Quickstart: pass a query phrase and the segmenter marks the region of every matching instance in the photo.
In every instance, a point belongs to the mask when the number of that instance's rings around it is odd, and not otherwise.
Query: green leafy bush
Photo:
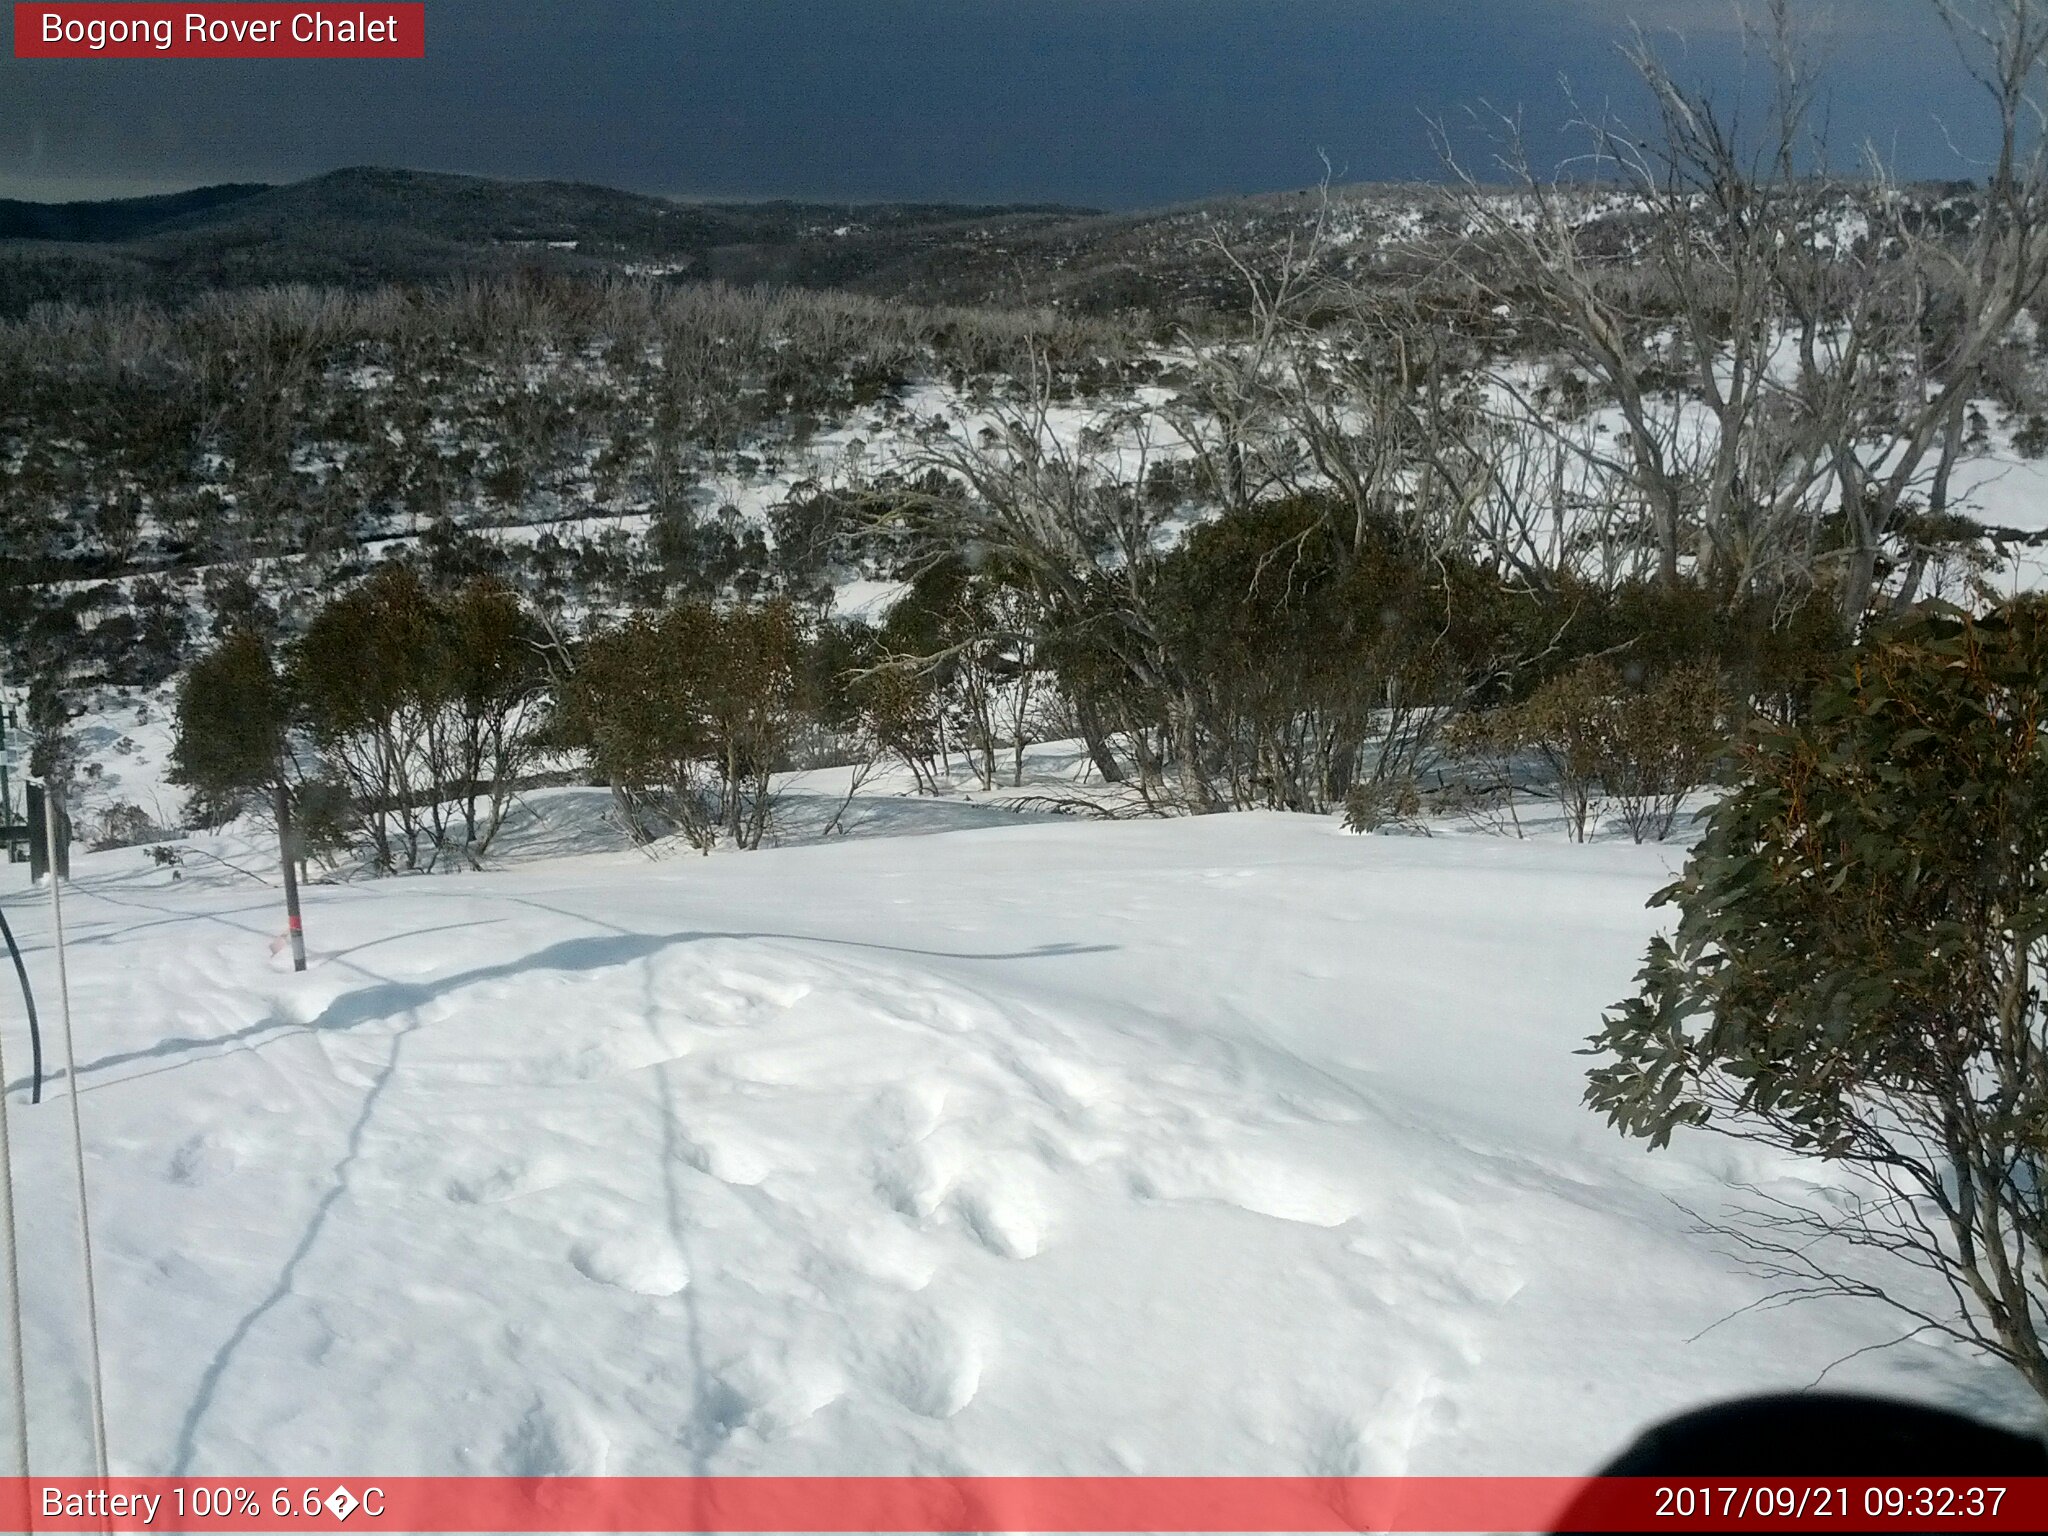
[[[2048,960],[2048,604],[2033,598],[1980,617],[1932,609],[1867,642],[1833,671],[1807,720],[1765,731],[1743,752],[1741,785],[1717,806],[1681,880],[1655,898],[1679,914],[1675,935],[1654,940],[1635,995],[1618,1005],[1594,1040],[1588,1102],[1624,1132],[1663,1146],[1680,1127],[1699,1126],[1837,1164],[1851,1177],[1837,1199],[1748,1213],[1738,1227],[1766,1267],[1793,1291],[1821,1289],[1882,1298],[1912,1314],[1920,1328],[1971,1341],[2010,1363],[2048,1398],[2048,1281],[2048,1036],[2040,980]],[[1839,1273],[1842,1253],[1875,1250],[1933,1272],[1956,1296],[1955,1313],[1929,1311],[1890,1292],[1883,1277]]]

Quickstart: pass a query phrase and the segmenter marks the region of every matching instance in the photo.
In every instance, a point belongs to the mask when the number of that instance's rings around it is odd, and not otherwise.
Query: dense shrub
[[[1408,773],[1439,718],[1465,691],[1468,658],[1458,655],[1462,637],[1448,632],[1441,600],[1421,552],[1389,530],[1341,531],[1327,508],[1313,501],[1286,501],[1225,516],[1196,530],[1160,569],[1156,602],[1161,647],[1183,687],[1170,706],[1186,713],[1181,750],[1199,753],[1204,774],[1226,805],[1320,812],[1342,803],[1356,780]]]
[[[129,802],[121,802],[107,808],[92,819],[85,832],[86,842],[93,852],[133,847],[159,842],[172,834],[157,825],[153,818],[139,807]]]
[[[561,740],[587,750],[595,771],[610,784],[633,834],[642,841],[676,830],[706,852],[723,836],[742,849],[759,847],[771,827],[775,801],[771,776],[785,765],[790,744],[808,714],[811,679],[806,628],[795,607],[783,601],[721,607],[691,599],[598,633],[582,646],[562,695]]]
[[[2048,607],[2038,597],[1974,618],[1955,610],[1931,610],[1871,639],[1830,673],[1807,719],[1763,731],[1742,755],[1740,785],[1717,806],[1681,880],[1656,898],[1679,915],[1675,935],[1653,940],[1637,993],[1614,1010],[1596,1039],[1588,1101],[1621,1130],[1662,1146],[1679,1127],[1700,1125],[1836,1164],[1859,1178],[1812,1205],[1782,1202],[1750,1215],[1740,1231],[1791,1286],[1889,1299],[1885,1273],[1846,1275],[1833,1269],[1843,1251],[1893,1255],[1945,1279],[1958,1302],[1953,1317],[1907,1305],[1918,1327],[1965,1338],[2007,1361],[2048,1397],[2048,1292],[2040,1269],[2048,1244],[2048,1022],[2039,981],[2048,957]]]
[[[1558,802],[1570,837],[1587,841],[1605,802],[1611,799],[1636,842],[1667,837],[1686,798],[1709,782],[1728,741],[1730,706],[1716,671],[1702,664],[1684,664],[1649,681],[1633,682],[1608,659],[1582,660],[1538,687],[1528,698],[1468,716],[1446,738],[1453,754],[1493,761],[1497,782],[1513,788],[1517,758],[1533,758],[1543,769],[1540,787]]]

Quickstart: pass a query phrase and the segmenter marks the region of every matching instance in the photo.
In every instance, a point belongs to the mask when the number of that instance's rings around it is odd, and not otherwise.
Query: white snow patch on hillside
[[[839,584],[834,591],[833,613],[838,619],[863,622],[878,626],[886,621],[889,611],[911,590],[909,582],[856,579]]]
[[[186,792],[167,781],[175,732],[175,685],[153,689],[95,688],[82,700],[83,710],[68,729],[67,746],[78,767],[68,805],[82,837],[92,837],[100,818],[117,807],[132,806],[163,827],[177,827]]]

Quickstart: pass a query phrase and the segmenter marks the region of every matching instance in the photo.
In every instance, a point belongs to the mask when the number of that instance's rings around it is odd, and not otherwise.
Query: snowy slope
[[[318,887],[308,897],[313,969],[295,977],[273,951],[278,895],[213,865],[173,885],[134,851],[84,857],[69,906],[116,1468],[135,1472],[1556,1473],[1585,1469],[1652,1416],[1719,1393],[1800,1385],[1897,1326],[1851,1307],[1756,1312],[1704,1330],[1763,1294],[1679,1209],[1718,1209],[1731,1181],[1804,1178],[1709,1137],[1651,1156],[1580,1109],[1580,1041],[1629,982],[1676,850],[1456,837],[1353,839],[1324,819],[1240,816],[1158,823],[1037,824],[698,859],[611,853],[529,863],[497,874]],[[83,1465],[62,1093],[25,1108],[19,1011],[0,1001],[24,1194],[37,1471]],[[2025,1410],[2007,1377],[1954,1351],[1909,1344],[1831,1375],[2008,1414]],[[48,999],[53,989],[44,908],[11,883],[4,899]]]

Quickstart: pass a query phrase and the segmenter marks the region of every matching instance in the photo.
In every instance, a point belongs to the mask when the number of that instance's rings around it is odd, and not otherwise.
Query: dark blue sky
[[[1123,208],[1313,182],[1323,149],[1346,179],[1405,179],[1433,172],[1425,118],[1482,101],[1523,109],[1548,154],[1563,152],[1561,74],[1589,100],[1633,101],[1614,43],[1636,18],[1698,75],[1733,81],[1743,69],[1736,0],[715,0],[429,0],[427,60],[413,63],[0,62],[0,197],[112,196],[229,179],[285,180],[348,164],[389,164],[517,177],[565,177],[688,196],[1070,202]],[[1794,0],[1832,58],[1831,118],[1841,147],[1869,137],[1893,147],[1910,175],[1962,175],[1941,127],[1973,118],[1973,104],[1951,48],[1927,22],[1928,0]]]

